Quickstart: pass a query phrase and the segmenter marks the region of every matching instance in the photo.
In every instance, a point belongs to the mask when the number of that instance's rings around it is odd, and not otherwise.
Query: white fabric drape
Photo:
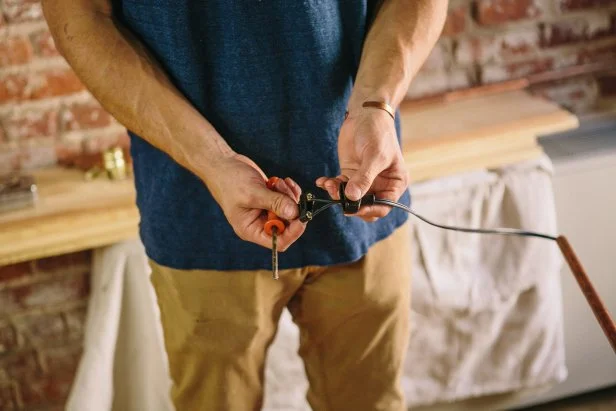
[[[66,407],[66,411],[174,411],[169,396],[170,380],[168,376],[167,360],[163,347],[162,334],[155,294],[149,280],[149,268],[142,245],[137,239],[94,250],[91,291],[86,320],[84,351]]]

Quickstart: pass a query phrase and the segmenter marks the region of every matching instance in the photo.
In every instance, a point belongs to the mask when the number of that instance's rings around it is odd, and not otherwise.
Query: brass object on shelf
[[[124,153],[121,147],[114,147],[106,150],[102,153],[101,158],[102,164],[93,166],[85,172],[84,178],[89,181],[93,180],[99,177],[104,173],[110,180],[123,180],[127,178],[129,173]]]
[[[113,180],[119,180],[127,178],[127,169],[123,151],[120,147],[116,147],[106,150],[103,154],[103,164],[109,178]]]

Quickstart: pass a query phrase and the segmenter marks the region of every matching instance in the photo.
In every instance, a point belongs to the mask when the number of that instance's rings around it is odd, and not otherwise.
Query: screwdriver
[[[273,279],[277,280],[279,278],[278,267],[277,237],[277,236],[285,231],[285,224],[274,212],[267,210],[267,220],[264,226],[265,233],[272,237],[272,271]],[[278,177],[270,177],[267,182],[267,187],[271,190],[275,190],[275,186],[279,179]]]

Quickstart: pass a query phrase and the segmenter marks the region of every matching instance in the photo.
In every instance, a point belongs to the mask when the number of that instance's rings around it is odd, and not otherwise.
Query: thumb
[[[378,158],[380,157],[368,154],[364,158],[358,171],[350,177],[345,190],[346,197],[353,201],[359,200],[361,198],[366,194],[372,185],[376,177],[382,172],[384,168]]]
[[[258,204],[254,204],[255,208],[259,208],[272,211],[278,216],[285,219],[290,220],[297,218],[299,214],[298,206],[288,195],[270,190],[264,187],[259,190],[257,198],[259,199]]]

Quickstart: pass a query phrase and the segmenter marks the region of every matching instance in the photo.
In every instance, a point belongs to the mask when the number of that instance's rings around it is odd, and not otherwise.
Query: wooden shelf
[[[497,167],[537,157],[543,153],[536,142],[536,137],[577,127],[577,118],[554,104],[520,91],[410,109],[401,108],[405,159],[413,182],[477,169]],[[39,191],[39,202],[34,208],[0,213],[0,266],[23,261],[103,246],[137,237],[139,216],[135,204],[133,180],[113,181],[103,179],[87,182],[79,171],[56,168],[39,170],[34,173]]]
[[[410,176],[413,182],[450,175],[455,173],[510,164],[540,156],[542,152],[537,142],[538,136],[556,133],[578,127],[578,118],[554,103],[531,95],[524,91],[514,91],[505,93],[405,110],[404,104],[401,108],[401,118],[403,137],[403,149],[405,160],[409,166]]]
[[[82,172],[58,168],[36,170],[34,174],[38,188],[38,203],[33,207],[15,211],[0,213],[0,266],[49,256],[98,247],[136,237],[139,217],[135,204],[133,180],[115,181],[103,179],[92,181],[84,181]]]

